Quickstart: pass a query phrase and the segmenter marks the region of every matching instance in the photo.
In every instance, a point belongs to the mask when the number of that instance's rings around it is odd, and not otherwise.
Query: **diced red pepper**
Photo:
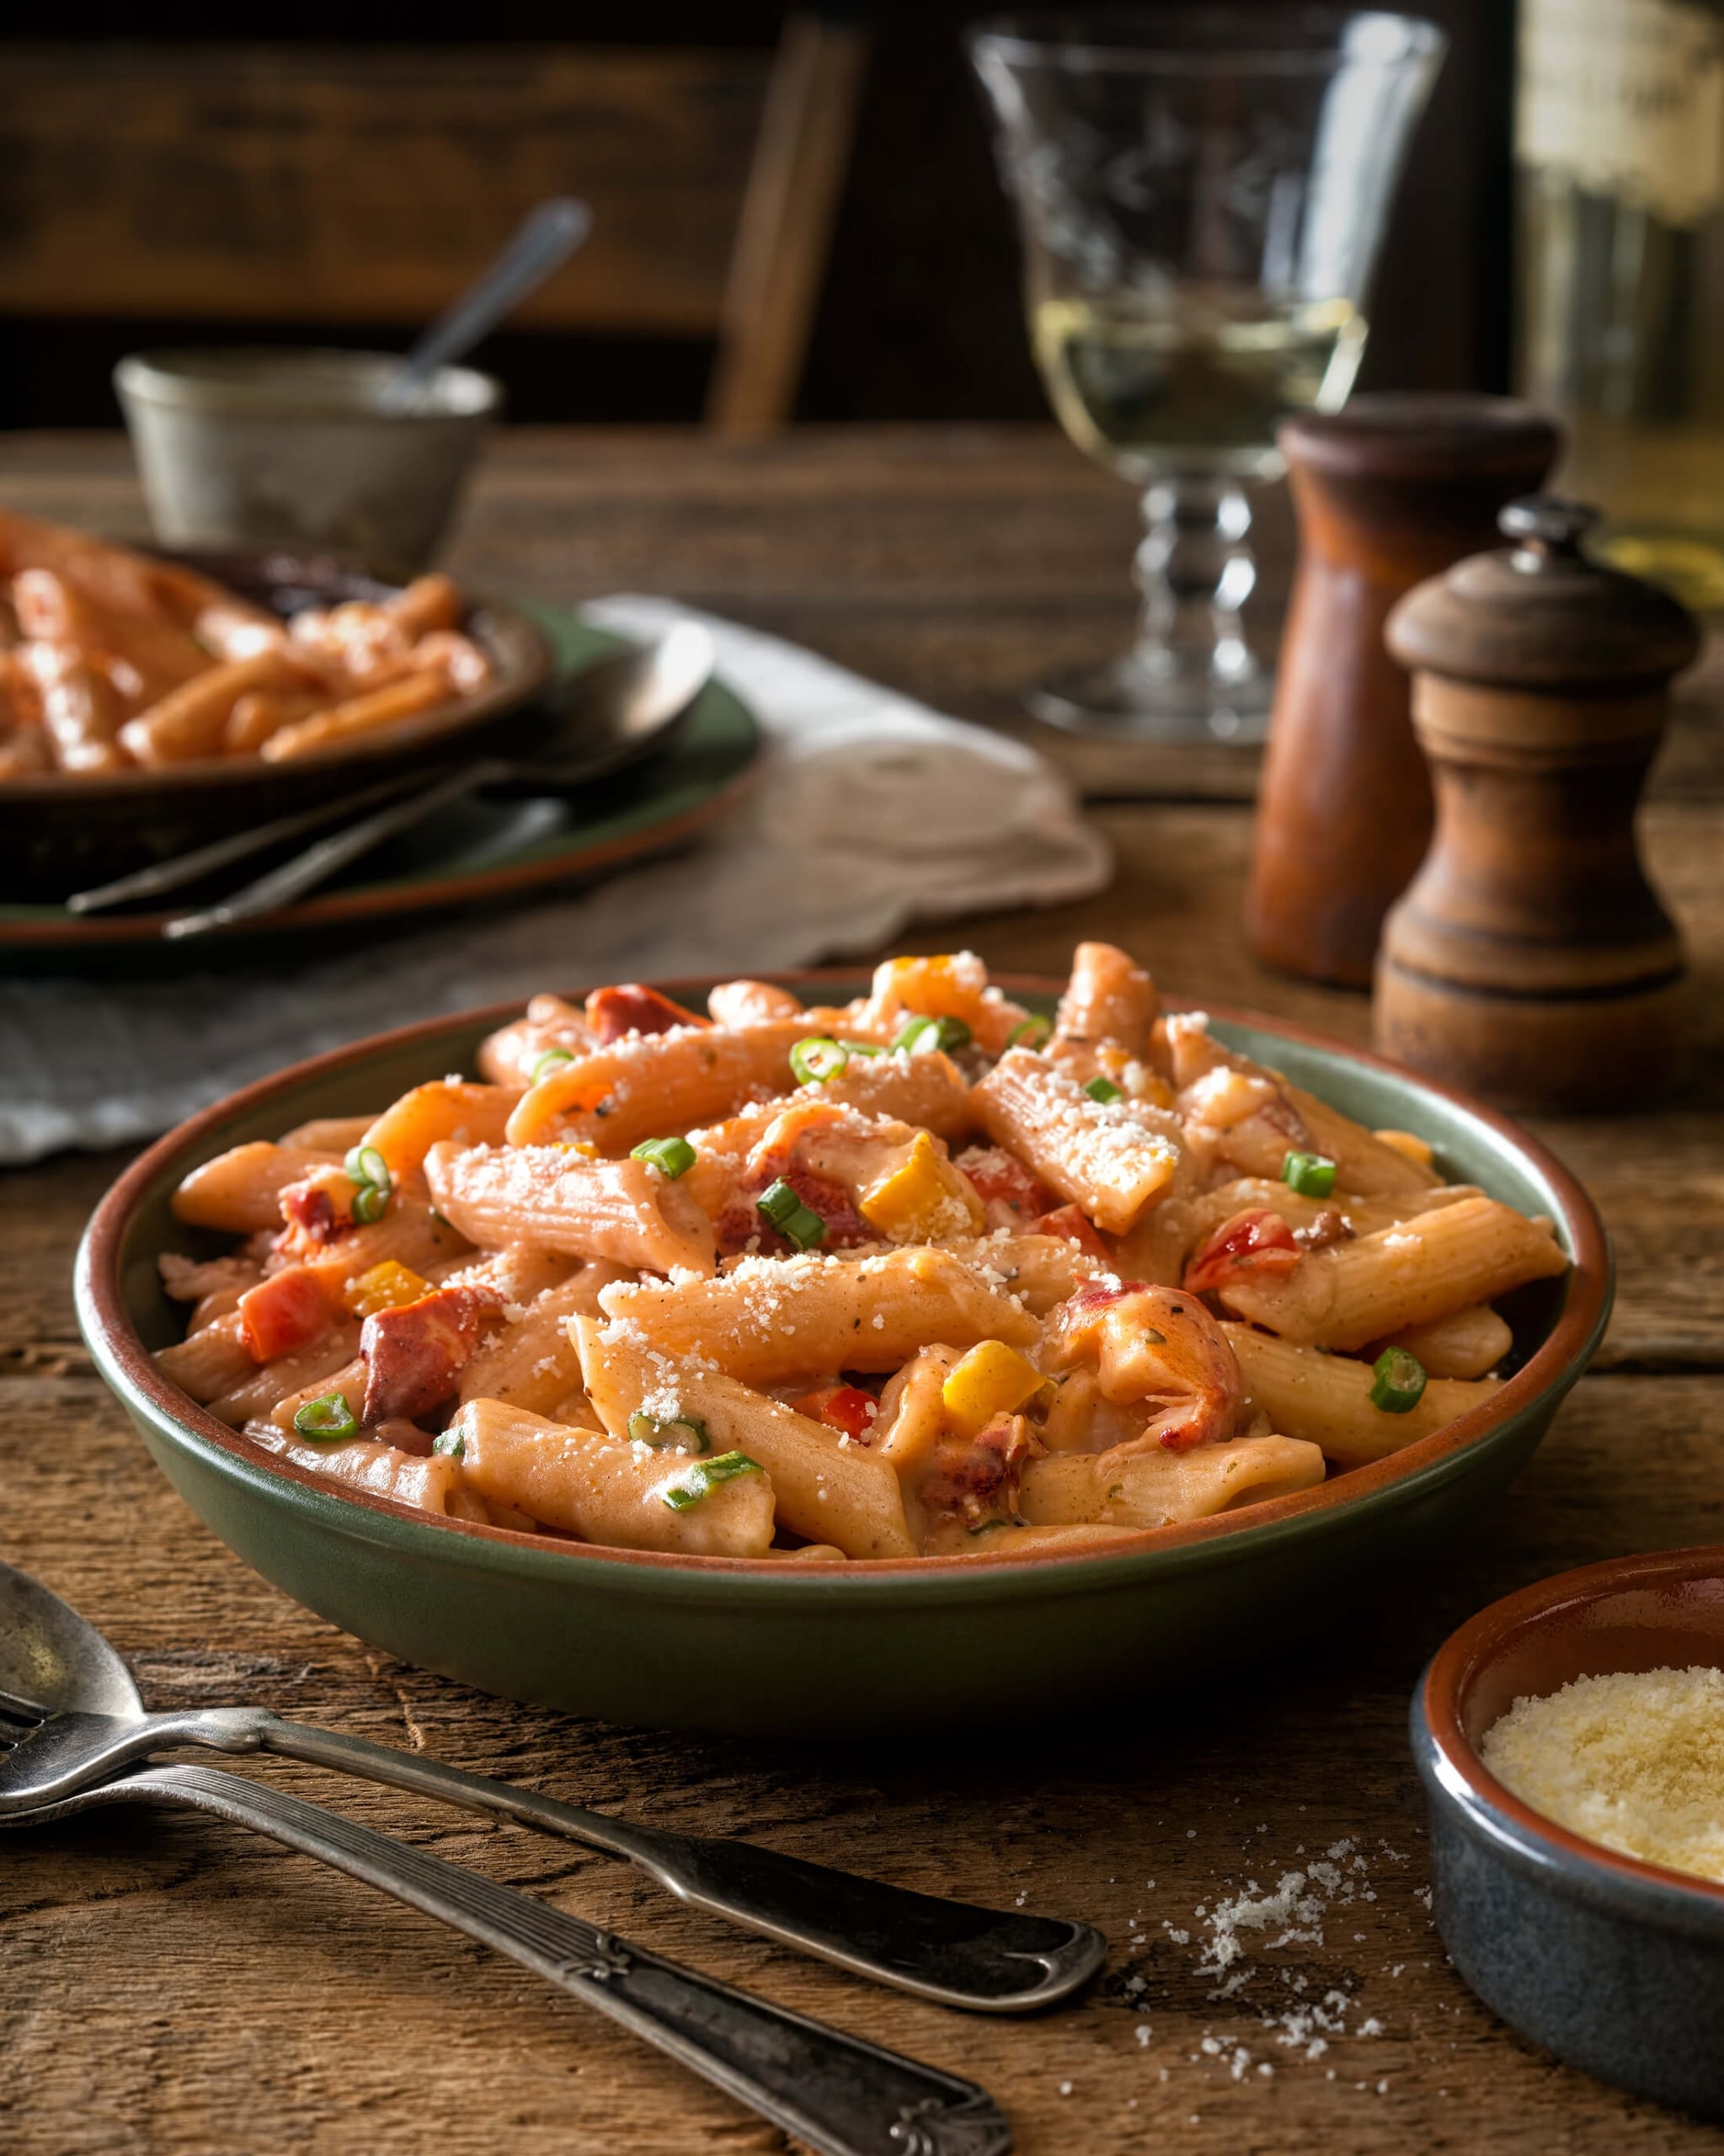
[[[1076,1205],[1070,1203],[1044,1214],[1028,1225],[1028,1234],[1051,1235],[1075,1243],[1087,1255],[1104,1263],[1112,1264],[1112,1257],[1091,1221]]]
[[[1000,1203],[1027,1220],[1054,1209],[1058,1196],[1011,1154],[1000,1146],[972,1146],[957,1157],[955,1164],[964,1172],[985,1203]]]
[[[374,1313],[363,1322],[360,1349],[368,1368],[361,1421],[366,1427],[394,1417],[414,1420],[449,1396],[478,1343],[484,1323],[500,1311],[500,1299],[493,1289],[471,1287],[442,1288],[414,1303]]]
[[[290,1230],[297,1230],[305,1239],[317,1245],[328,1242],[351,1229],[351,1221],[339,1215],[330,1192],[314,1180],[288,1186],[281,1193],[280,1203]]]
[[[829,1425],[858,1444],[869,1444],[878,1408],[873,1396],[860,1387],[838,1384],[818,1389],[793,1402],[794,1412]]]
[[[632,1033],[643,1035],[664,1033],[680,1027],[702,1026],[709,1022],[649,987],[637,982],[596,989],[585,1000],[585,1019],[596,1043],[602,1046]]]
[[[1248,1208],[1228,1219],[1203,1244],[1188,1263],[1182,1285],[1194,1294],[1221,1287],[1242,1273],[1261,1276],[1285,1276],[1299,1265],[1302,1254],[1284,1218],[1268,1208]]]
[[[325,1289],[317,1273],[311,1267],[294,1265],[275,1273],[243,1293],[237,1305],[243,1346],[254,1360],[262,1364],[307,1344],[328,1327],[334,1315]]]

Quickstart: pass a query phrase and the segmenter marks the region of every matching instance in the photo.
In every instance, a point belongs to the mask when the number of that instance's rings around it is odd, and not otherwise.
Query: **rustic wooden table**
[[[555,1842],[275,1763],[268,1774],[690,1961],[986,2082],[1011,2116],[1024,2155],[1104,2156],[1145,2146],[1236,2152],[1559,2149],[1620,2156],[1715,2146],[1710,2132],[1621,2095],[1534,2052],[1481,2009],[1447,1966],[1428,1914],[1422,1808],[1404,1738],[1406,1698],[1424,1655],[1482,1602],[1542,1574],[1615,1553],[1724,1539],[1724,1188],[1720,1123],[1724,810],[1706,798],[1711,721],[1691,720],[1692,771],[1665,783],[1646,819],[1655,870],[1692,937],[1702,1034],[1697,1078],[1657,1116],[1541,1128],[1602,1203],[1622,1270],[1607,1348],[1519,1486],[1463,1546],[1252,1674],[1120,1709],[1115,1725],[1043,1735],[1014,1726],[1008,1668],[988,1741],[842,1753],[692,1740],[587,1725],[478,1696],[371,1653],[255,1579],[193,1520],[152,1470],[75,1338],[67,1278],[78,1229],[121,1156],[58,1159],[0,1182],[1,1552],[37,1572],[110,1633],[156,1705],[251,1700],[642,1818],[759,1838],[916,1886],[1087,1917],[1113,1942],[1107,1972],[1082,2004],[1028,2025],[965,2020],[867,1988],[670,1907],[624,1867]],[[587,2152],[648,2156],[786,2146],[779,2135],[519,1972],[303,1860],[204,1820],[116,1814],[8,1844],[0,1881],[0,2144],[37,2156],[97,2151]],[[684,435],[512,436],[480,484],[456,565],[475,579],[557,599],[654,587],[783,632],[962,715],[1006,721],[1017,686],[1042,666],[1098,654],[1126,629],[1132,504],[1049,434],[867,432],[722,453]],[[1091,748],[1071,756],[1119,858],[1113,888],[1084,905],[942,926],[921,948],[968,941],[1000,966],[1057,969],[1080,935],[1127,942],[1172,993],[1242,1002],[1363,1042],[1364,1001],[1267,974],[1245,954],[1237,928],[1249,821],[1239,803],[1108,800],[1146,775]],[[125,531],[140,525],[123,450],[111,440],[0,443],[0,496],[16,507]],[[1246,1931],[1230,1996],[1201,1967],[1216,1904],[1328,1853],[1342,1881],[1300,1940]]]

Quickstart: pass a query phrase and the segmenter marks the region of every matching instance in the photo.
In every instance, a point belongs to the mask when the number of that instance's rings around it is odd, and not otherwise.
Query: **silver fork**
[[[68,1709],[56,1712],[0,1689],[0,1817],[20,1806],[58,1803],[161,1750],[196,1745],[237,1754],[263,1750],[516,1820],[625,1859],[686,1903],[864,1976],[944,2004],[992,2013],[1033,2010],[1066,1997],[1098,1968],[1107,1950],[1104,1935],[1085,1924],[998,1912],[895,1887],[734,1840],[680,1833],[627,1823],[428,1758],[288,1720],[254,1707],[147,1714]],[[114,1668],[104,1668],[106,1705],[116,1704]],[[136,1700],[129,1674],[109,1649],[108,1658]]]
[[[192,1808],[246,1826],[374,1886],[511,1958],[622,2025],[827,2156],[1007,2156],[1011,2132],[986,2091],[980,2087],[688,1970],[536,1900],[288,1793],[228,1773],[185,1765],[144,1769],[51,1801],[40,1801],[26,1771],[32,1741],[25,1736],[8,1753],[0,1828],[45,1824],[114,1804]]]

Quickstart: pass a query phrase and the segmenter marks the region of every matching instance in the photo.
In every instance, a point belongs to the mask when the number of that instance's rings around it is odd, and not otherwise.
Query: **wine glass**
[[[1364,346],[1366,290],[1401,160],[1447,45],[1439,29],[1405,15],[1205,6],[1004,19],[971,29],[969,55],[994,108],[1002,178],[1020,212],[1032,347],[1058,418],[1076,446],[1142,489],[1147,534],[1135,557],[1144,612],[1135,647],[1100,669],[1045,685],[1028,700],[1038,716],[1075,729],[1169,740],[1262,739],[1273,677],[1248,647],[1239,611],[1255,583],[1246,481],[1280,475],[1276,425],[1289,411],[1337,408],[1347,398]]]

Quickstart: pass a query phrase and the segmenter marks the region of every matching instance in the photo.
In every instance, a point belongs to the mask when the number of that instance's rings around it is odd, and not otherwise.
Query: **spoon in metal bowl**
[[[589,206],[576,197],[552,197],[540,204],[530,213],[504,248],[414,344],[398,371],[387,380],[377,399],[380,408],[392,417],[409,414],[417,408],[438,371],[463,355],[518,303],[561,265],[585,239],[593,221]]]
[[[1000,2014],[1035,2010],[1067,1997],[1096,1971],[1107,1952],[1104,1936],[1086,1924],[995,1911],[889,1886],[740,1842],[643,1828],[371,1742],[291,1721],[259,1708],[235,1708],[148,1714],[124,1662],[103,1636],[39,1582],[0,1562],[0,1814],[64,1801],[158,1751],[198,1745],[231,1753],[267,1751],[526,1823],[624,1859],[686,1903],[868,1977],[948,2006]]]

